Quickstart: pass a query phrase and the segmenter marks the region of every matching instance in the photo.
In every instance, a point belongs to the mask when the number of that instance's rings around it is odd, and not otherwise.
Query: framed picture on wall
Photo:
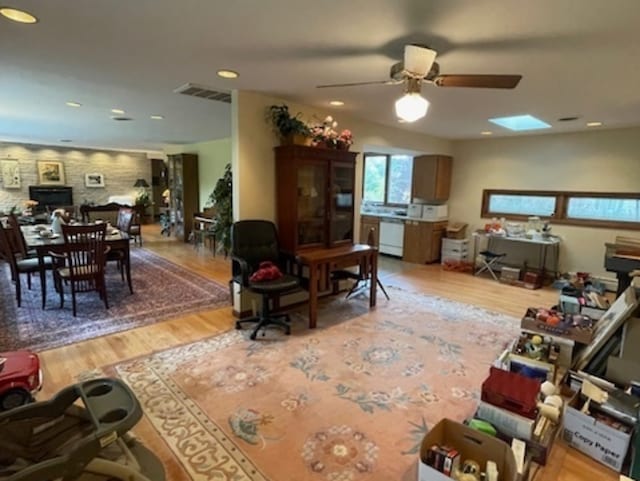
[[[104,175],[100,173],[86,173],[85,176],[85,186],[88,188],[101,188],[105,187],[105,182]]]
[[[40,185],[64,185],[65,183],[64,166],[62,162],[56,161],[38,161],[37,165],[38,169],[38,179]]]
[[[2,176],[2,180],[4,188],[9,189],[21,189],[21,179],[20,175],[19,164],[17,160],[2,160],[0,163],[0,172]]]

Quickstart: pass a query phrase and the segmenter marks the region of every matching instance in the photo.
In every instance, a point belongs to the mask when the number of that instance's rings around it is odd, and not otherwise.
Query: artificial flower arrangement
[[[309,125],[310,133],[314,146],[330,148],[342,150],[348,150],[353,143],[353,137],[351,131],[346,128],[339,133],[337,129],[338,124],[331,116],[327,116],[321,123],[313,124]]]

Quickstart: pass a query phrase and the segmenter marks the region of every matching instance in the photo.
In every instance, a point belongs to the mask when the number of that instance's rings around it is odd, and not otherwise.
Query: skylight
[[[510,130],[515,131],[537,130],[551,128],[551,125],[531,115],[522,115],[489,119],[490,122]]]

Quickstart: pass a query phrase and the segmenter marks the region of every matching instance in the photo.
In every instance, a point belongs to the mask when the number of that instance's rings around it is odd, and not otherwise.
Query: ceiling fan
[[[409,44],[404,46],[404,60],[391,65],[389,80],[320,85],[316,88],[349,87],[367,85],[392,85],[405,84],[405,95],[396,101],[395,108],[398,117],[408,122],[413,122],[426,115],[429,105],[429,101],[420,95],[422,83],[430,83],[439,87],[460,87],[483,88],[512,89],[516,87],[521,79],[521,75],[452,74],[446,75],[441,75],[439,65],[435,60],[437,52],[423,45]]]

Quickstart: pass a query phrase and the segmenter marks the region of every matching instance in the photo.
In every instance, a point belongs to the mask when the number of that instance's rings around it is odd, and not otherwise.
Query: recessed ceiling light
[[[590,121],[592,122],[587,122],[587,127],[598,127],[603,125],[602,122],[598,121]]]
[[[521,115],[497,118],[489,119],[488,120],[493,123],[500,126],[513,131],[518,131],[535,130],[551,128],[551,126],[545,122],[531,115],[525,114],[527,115]]]
[[[344,104],[344,102],[339,100],[333,100],[329,102],[330,105],[335,106],[343,106]]]
[[[61,139],[60,142],[67,143],[69,143],[73,141],[70,139]]]
[[[125,111],[121,109],[113,108],[115,109],[111,109],[111,112],[115,114],[119,114],[120,115],[125,114]]]
[[[9,7],[0,7],[0,14],[10,20],[20,23],[33,24],[38,22],[37,18],[31,14],[25,11]]]
[[[483,131],[482,130],[481,135],[485,136],[489,136],[493,134],[493,132],[491,131]]]
[[[132,121],[133,119],[134,118],[123,116],[112,116],[111,119],[115,121]]]
[[[67,101],[66,104],[67,106],[77,108],[82,106],[82,104],[74,101]]]
[[[151,115],[150,118],[154,120],[162,120],[165,118],[161,115]]]
[[[239,75],[236,71],[223,69],[217,71],[217,75],[222,78],[229,79],[235,79],[239,77]]]

